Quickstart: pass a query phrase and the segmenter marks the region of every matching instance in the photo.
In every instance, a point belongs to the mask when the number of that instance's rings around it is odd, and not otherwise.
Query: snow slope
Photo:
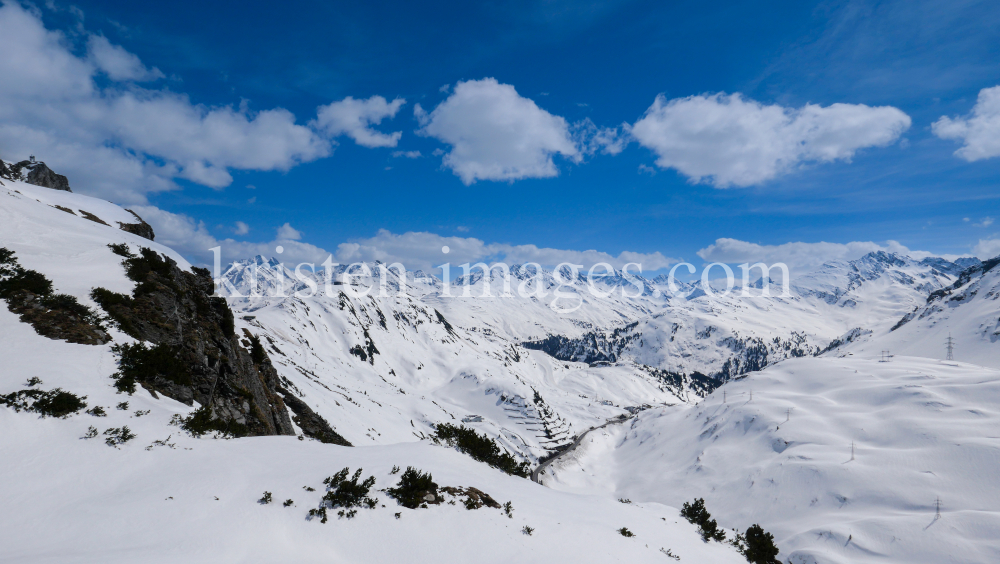
[[[79,412],[61,420],[0,406],[0,536],[3,540],[0,562],[413,562],[606,561],[663,562],[663,547],[689,561],[735,563],[743,559],[730,547],[703,544],[691,525],[679,519],[677,509],[656,504],[630,507],[605,498],[551,491],[528,480],[505,475],[454,450],[410,437],[410,443],[350,448],[279,436],[225,440],[190,437],[169,422],[176,415],[188,415],[194,408],[139,388],[135,396],[116,394],[109,376],[117,369],[111,344],[98,346],[73,344],[40,336],[4,307],[0,307],[0,395],[26,389],[30,378],[42,380],[33,388],[44,390],[59,388],[84,396],[88,407],[103,406],[105,418]],[[85,210],[109,223],[132,217],[118,207],[82,196],[7,181],[0,191],[0,246],[13,250],[22,266],[42,272],[53,281],[56,292],[67,293],[90,305],[89,293],[96,285],[127,293],[135,285],[125,277],[119,258],[106,245],[113,243],[150,247],[188,265],[171,250],[123,231],[52,207]],[[346,466],[363,468],[377,479],[376,490],[396,485],[393,465],[429,470],[441,486],[478,487],[501,502],[512,501],[514,518],[486,507],[470,512],[459,503],[414,510],[404,509],[380,491],[378,507],[324,524],[306,519],[308,509],[316,507],[323,492],[322,480]],[[138,436],[117,448],[105,444],[103,430],[127,426]],[[352,396],[377,393],[363,378],[353,383]],[[437,322],[431,338],[448,338],[444,323]],[[333,383],[315,388],[342,400]],[[256,503],[265,490],[273,493],[275,504]],[[616,531],[626,526],[637,535],[627,539]],[[130,342],[127,336],[111,329],[116,342]],[[91,425],[99,432],[95,438],[85,438]],[[531,537],[520,532],[525,525],[535,528]],[[416,380],[411,391],[417,396],[423,384]],[[555,376],[538,368],[538,378]],[[637,396],[648,397],[646,390],[631,390]],[[622,410],[603,406],[608,414]],[[375,405],[358,397],[357,404]],[[388,410],[378,415],[391,421]]]
[[[628,507],[609,499],[556,492],[524,479],[507,476],[450,449],[425,443],[349,448],[289,437],[262,437],[226,440],[191,438],[168,423],[173,414],[187,414],[192,408],[166,398],[154,399],[143,389],[133,396],[116,395],[107,376],[115,367],[109,348],[79,345],[45,339],[4,309],[0,311],[0,354],[6,361],[0,376],[0,393],[21,389],[26,379],[39,376],[43,390],[58,387],[86,396],[88,406],[103,405],[109,416],[100,418],[80,413],[65,419],[40,418],[36,415],[0,407],[0,523],[4,544],[0,562],[74,562],[414,562],[607,561],[663,562],[662,546],[692,561],[736,563],[743,559],[726,547],[704,545],[691,526],[679,518],[676,509],[656,504]],[[514,519],[487,507],[471,512],[459,503],[409,511],[378,491],[379,506],[347,521],[332,515],[329,524],[306,520],[308,508],[316,507],[323,492],[322,480],[346,466],[376,476],[376,489],[394,486],[398,478],[389,474],[394,465],[430,471],[441,486],[478,487],[501,502],[512,501]],[[82,439],[91,424],[101,430],[126,425],[139,436],[117,449],[104,445],[103,438]],[[256,503],[264,491],[272,492],[275,502],[267,506]],[[637,535],[626,539],[615,531],[626,526]],[[520,532],[526,524],[536,529],[531,537]],[[292,507],[280,506],[285,499],[294,499]],[[113,407],[128,400],[127,411]]]
[[[676,506],[700,496],[722,527],[741,530],[756,522],[774,534],[782,560],[795,563],[942,562],[984,563],[1000,561],[1000,432],[1000,371],[969,364],[897,356],[887,363],[871,358],[795,358],[721,387],[699,404],[650,409],[623,426],[610,426],[585,439],[580,449],[556,463],[544,478],[546,485],[562,491],[588,492]],[[941,501],[940,518],[936,517],[936,499]]]

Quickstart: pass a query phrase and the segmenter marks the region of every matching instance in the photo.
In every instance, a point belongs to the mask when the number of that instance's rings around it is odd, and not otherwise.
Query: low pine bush
[[[126,426],[119,428],[108,428],[103,434],[108,437],[104,440],[108,446],[117,447],[135,438],[137,436]]]
[[[135,385],[139,382],[150,382],[157,378],[163,378],[180,385],[192,385],[192,379],[190,374],[182,362],[178,361],[178,348],[162,343],[151,348],[147,347],[144,343],[114,345],[111,350],[118,356],[119,371],[112,376],[117,390],[132,395],[135,391]]]
[[[244,425],[232,420],[225,421],[213,416],[212,411],[208,405],[199,408],[186,417],[180,418],[180,427],[195,437],[200,437],[209,433],[214,432],[225,438],[243,437],[249,434],[249,429]]]
[[[430,473],[424,473],[412,467],[408,467],[402,474],[400,480],[396,487],[387,489],[386,493],[395,499],[403,506],[411,509],[415,509],[424,503],[424,496],[437,491],[438,485],[434,482]]]
[[[685,502],[682,507],[681,516],[693,524],[697,525],[700,529],[704,541],[714,540],[719,541],[725,541],[725,532],[719,528],[716,520],[712,519],[705,507],[703,498],[699,498],[690,503]]]
[[[23,390],[0,396],[0,405],[5,405],[19,412],[23,410],[37,413],[44,417],[66,417],[86,408],[85,397],[81,397],[56,387],[56,389],[49,391],[34,389]]]
[[[519,463],[516,458],[509,453],[502,451],[497,443],[484,434],[480,435],[474,429],[445,423],[437,425],[435,429],[436,438],[454,446],[477,461],[483,462],[509,474],[527,478],[530,472],[530,464],[525,461]]]
[[[375,482],[374,476],[370,476],[363,481],[359,481],[363,470],[359,467],[350,479],[348,477],[350,468],[346,467],[335,475],[327,478],[323,482],[327,487],[327,491],[321,500],[318,508],[309,510],[309,518],[319,517],[322,524],[327,522],[327,509],[340,508],[338,516],[350,519],[356,515],[358,506],[373,509],[377,506],[378,500],[368,495]]]

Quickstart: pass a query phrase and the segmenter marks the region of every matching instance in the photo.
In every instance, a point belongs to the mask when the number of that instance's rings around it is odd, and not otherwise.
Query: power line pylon
[[[946,359],[950,361],[954,359],[954,340],[949,333],[946,343],[947,349],[947,355]]]

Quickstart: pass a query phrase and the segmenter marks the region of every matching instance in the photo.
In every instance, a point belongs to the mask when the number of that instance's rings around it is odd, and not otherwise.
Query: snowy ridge
[[[954,359],[1000,369],[1000,267],[1000,256],[966,268],[952,285],[933,292],[924,303],[916,306],[889,328],[882,328],[866,338],[831,351],[830,355],[876,355],[885,350],[892,354],[934,356],[946,359],[948,337],[954,339]]]

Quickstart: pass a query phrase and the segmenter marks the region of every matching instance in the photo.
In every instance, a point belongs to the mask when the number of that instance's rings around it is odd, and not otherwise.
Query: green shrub
[[[283,507],[288,507],[293,505],[294,503],[295,502],[291,499],[288,499],[283,502]]]
[[[403,506],[414,510],[424,502],[423,496],[430,492],[436,492],[438,485],[434,482],[430,473],[424,473],[412,467],[408,467],[401,476],[399,482],[396,487],[387,489],[386,493],[395,499]]]
[[[624,537],[635,537],[634,533],[633,533],[625,527],[620,528],[616,531]]]
[[[529,526],[525,525],[522,530],[522,533],[531,536],[532,534],[535,529]]]
[[[106,417],[107,414],[103,407],[99,406],[95,406],[85,412],[89,414],[96,417]]]
[[[117,447],[136,437],[126,425],[120,428],[108,428],[103,434],[107,436],[105,441],[108,446]]]
[[[367,507],[374,510],[379,500],[367,496],[375,482],[373,475],[361,482],[358,482],[363,470],[359,467],[352,477],[348,480],[349,468],[345,467],[335,475],[327,478],[323,482],[327,487],[327,491],[321,500],[318,508],[309,510],[309,518],[319,517],[322,523],[327,523],[327,508],[343,508],[338,513],[339,517],[353,518],[357,512],[355,507]]]
[[[112,244],[106,245],[111,249],[114,254],[121,256],[125,258],[130,258],[136,256],[131,253],[127,244],[122,243],[120,244]]]
[[[118,356],[119,371],[111,377],[115,380],[115,386],[119,393],[125,392],[131,395],[135,392],[135,385],[139,382],[151,382],[158,377],[166,379],[180,385],[191,385],[192,381],[191,376],[185,366],[178,358],[179,348],[162,343],[149,349],[144,343],[114,345],[111,350]]]
[[[258,503],[263,504],[270,504],[272,500],[272,496],[271,492],[265,491],[262,496],[258,501]]]
[[[95,427],[91,426],[89,426],[87,431],[84,435],[83,439],[88,439],[96,437],[98,435],[98,431]]]
[[[776,557],[780,551],[775,545],[773,541],[773,535],[764,531],[760,525],[754,524],[747,529],[745,535],[737,535],[737,541],[733,543],[751,564],[780,564]]]
[[[510,518],[512,519],[513,517],[513,509],[512,502],[508,501],[503,506],[504,513]]]
[[[682,507],[681,516],[693,524],[697,525],[700,529],[704,541],[715,540],[720,542],[725,540],[725,532],[719,528],[716,520],[712,519],[705,507],[703,498],[699,498],[690,503],[685,502]]]
[[[44,296],[51,295],[53,290],[52,283],[42,274],[36,271],[24,269],[18,265],[15,266],[6,277],[0,280],[0,298],[7,298],[16,291],[24,290],[40,296]]]
[[[200,437],[211,432],[216,432],[225,437],[242,437],[249,434],[248,428],[244,425],[232,420],[225,421],[221,419],[213,417],[211,409],[207,405],[201,407],[193,412],[188,416],[180,419],[180,427],[195,437]]]
[[[258,336],[250,335],[249,338],[251,345],[250,351],[252,360],[254,364],[260,364],[267,360],[267,356]]]
[[[31,387],[39,385],[43,383],[41,379],[36,376],[32,376],[34,377],[29,378],[24,386]]]
[[[154,272],[162,277],[166,280],[170,280],[172,269],[171,263],[158,253],[146,247],[141,247],[139,256],[130,254],[122,263],[125,268],[127,277],[133,281],[141,283],[145,281],[149,273]]]
[[[116,324],[121,331],[137,339],[141,339],[141,334],[127,315],[121,315],[115,306],[121,306],[130,310],[133,306],[133,299],[129,296],[124,294],[116,293],[101,287],[96,287],[91,292],[90,296],[107,314],[109,319]]]
[[[509,474],[527,478],[530,472],[530,464],[525,461],[519,463],[515,457],[501,449],[497,443],[484,434],[480,435],[475,430],[462,426],[457,426],[447,423],[437,424],[435,431],[436,438],[454,446],[477,461],[483,462]]]
[[[36,389],[23,390],[0,396],[0,405],[5,405],[19,412],[23,410],[37,413],[43,416],[60,417],[66,417],[81,410],[86,408],[85,398],[57,388],[50,391],[44,391]]]

